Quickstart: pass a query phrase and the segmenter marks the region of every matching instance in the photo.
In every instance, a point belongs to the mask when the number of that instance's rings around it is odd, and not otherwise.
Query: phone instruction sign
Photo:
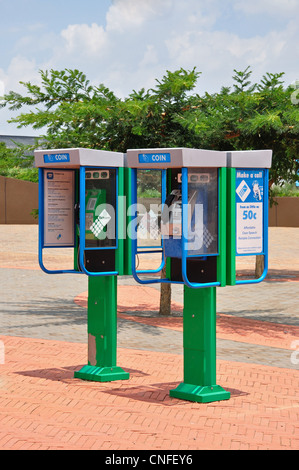
[[[66,171],[62,170],[44,170],[44,212],[45,216],[44,225],[44,246],[47,247],[69,247],[74,246],[74,194],[75,176],[74,171],[70,170]]]
[[[236,253],[239,255],[250,254],[255,255],[263,253],[263,216],[264,194],[264,170],[254,169],[256,170],[237,169],[236,172]]]

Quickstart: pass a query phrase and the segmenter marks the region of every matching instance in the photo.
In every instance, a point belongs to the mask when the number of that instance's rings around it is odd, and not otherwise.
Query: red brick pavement
[[[129,381],[102,383],[85,382],[73,378],[74,372],[87,362],[87,346],[83,344],[0,336],[5,348],[5,363],[0,365],[0,450],[47,449],[167,450],[224,449],[262,449],[295,450],[299,449],[298,417],[298,371],[251,364],[217,361],[217,383],[231,392],[231,400],[206,404],[187,402],[169,397],[169,390],[174,387],[183,379],[183,356],[145,351],[120,349],[118,353],[118,364],[131,373]],[[298,328],[219,315],[217,321],[217,337],[226,339],[289,349],[292,342],[298,339]],[[16,226],[3,228],[8,229],[7,244],[1,252],[1,267],[21,267],[25,269],[38,269],[36,259],[36,233],[32,234],[32,254],[28,248],[28,235],[24,237],[24,226],[20,231],[20,238],[13,248],[13,254],[4,252],[16,235]],[[294,241],[295,229],[277,229],[272,233],[270,269],[290,271],[290,265],[298,278],[299,258],[294,253],[294,245],[282,242],[282,235]],[[137,317],[133,315],[131,288],[119,286],[119,316],[125,318],[166,328],[182,329],[182,318]],[[138,291],[143,294],[138,301],[136,289],[134,293],[135,310],[157,310],[158,291],[151,290]],[[87,301],[84,293],[75,300],[82,305]],[[16,251],[23,239],[26,253]],[[50,263],[56,264],[56,258],[49,257]],[[181,310],[182,305],[174,305],[174,309]]]
[[[0,336],[5,345],[5,364],[0,366],[0,449],[20,450],[49,449],[155,450],[238,449],[265,449],[294,450],[299,448],[298,421],[298,371],[222,361],[218,362],[217,373],[218,383],[231,392],[231,400],[206,404],[200,404],[169,398],[169,390],[177,385],[182,379],[182,356],[135,350],[119,350],[118,364],[131,373],[129,381],[102,383],[85,382],[73,378],[74,371],[84,365],[87,355],[86,345],[53,341]]]
[[[287,349],[292,349],[292,343],[299,339],[299,327],[254,320],[227,315],[217,314],[217,338],[265,346]],[[180,317],[147,317],[124,314],[124,312],[158,311],[160,295],[159,291],[153,288],[146,286],[118,286],[118,314],[119,318],[123,318],[145,324],[182,331],[183,329],[183,319]],[[83,307],[87,307],[87,292],[84,292],[75,298],[75,302]],[[178,303],[172,302],[172,308],[174,312],[182,312],[184,306]],[[134,299],[134,305],[132,305],[132,299]]]

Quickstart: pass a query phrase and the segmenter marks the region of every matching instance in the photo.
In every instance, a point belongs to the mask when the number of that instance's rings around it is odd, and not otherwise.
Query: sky
[[[294,84],[299,78],[299,0],[52,0],[0,0],[0,97],[11,90],[24,93],[24,87],[18,82],[22,81],[40,84],[39,70],[62,70],[66,68],[78,69],[86,74],[92,85],[104,84],[122,99],[133,90],[148,89],[155,86],[156,79],[161,79],[167,70],[174,71],[182,68],[190,71],[195,67],[201,73],[196,90],[199,94],[218,92],[224,86],[231,86],[234,69],[243,70],[250,65],[252,72],[252,81],[260,81],[267,72],[274,73],[284,72],[285,85]],[[16,124],[8,124],[7,120],[15,114],[5,108],[0,110],[0,135],[37,135],[37,131],[27,128],[17,129]]]

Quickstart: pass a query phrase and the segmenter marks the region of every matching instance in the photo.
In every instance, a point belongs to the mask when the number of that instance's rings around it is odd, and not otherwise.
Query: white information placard
[[[74,247],[74,214],[75,192],[75,174],[74,170],[44,170],[44,247]]]
[[[238,255],[246,254],[251,255],[257,255],[263,253],[264,236],[263,217],[264,191],[264,170],[243,170],[237,170],[236,177],[236,251]]]

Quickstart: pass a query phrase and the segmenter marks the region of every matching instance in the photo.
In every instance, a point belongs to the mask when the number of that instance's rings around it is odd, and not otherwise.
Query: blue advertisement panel
[[[257,255],[263,253],[264,241],[264,180],[265,174],[264,170],[256,169],[252,169],[248,170],[244,169],[237,170],[236,171],[236,251],[237,255]]]

